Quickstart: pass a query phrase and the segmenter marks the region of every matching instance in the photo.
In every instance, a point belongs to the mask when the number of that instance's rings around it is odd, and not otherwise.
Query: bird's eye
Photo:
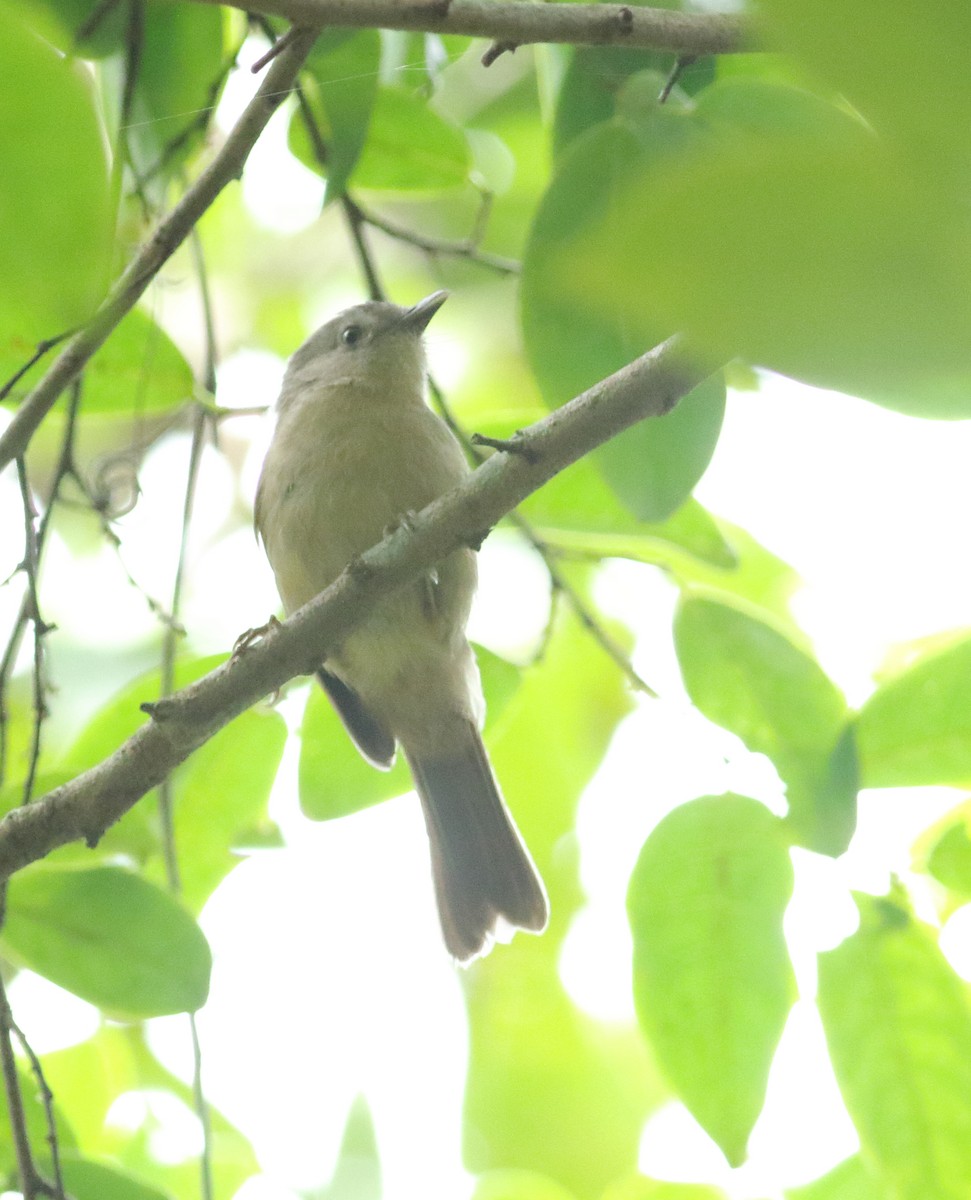
[[[352,324],[343,329],[340,336],[343,344],[353,347],[360,342],[363,336],[363,331],[360,326]]]

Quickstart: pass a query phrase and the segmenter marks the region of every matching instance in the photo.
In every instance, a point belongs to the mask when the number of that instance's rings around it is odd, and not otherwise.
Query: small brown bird
[[[376,768],[389,769],[399,744],[411,768],[424,812],[444,941],[450,953],[463,964],[488,950],[501,923],[540,933],[547,923],[548,907],[544,887],[502,798],[479,732],[484,706],[477,665],[464,633],[478,577],[474,552],[462,548],[415,583],[392,594],[324,662],[318,676],[358,749]],[[422,334],[448,294],[439,290],[411,308],[371,301],[344,311],[315,332],[291,357],[277,404],[277,426],[258,485],[255,519],[286,611],[293,612],[331,584],[352,559],[381,540],[388,529],[464,480],[470,469],[452,432],[424,401],[426,368]]]

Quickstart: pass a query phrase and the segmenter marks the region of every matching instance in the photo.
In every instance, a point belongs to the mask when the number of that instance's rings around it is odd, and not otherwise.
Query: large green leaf
[[[174,412],[192,398],[195,388],[192,368],[164,330],[142,310],[136,309],[126,315],[86,367],[83,386],[83,411],[86,417],[152,417]],[[8,378],[32,356],[21,337],[0,335],[0,377]],[[22,377],[12,395],[18,399],[37,381],[47,363],[43,359]],[[56,427],[47,436],[53,454],[58,451],[63,437],[64,416],[55,410],[59,418],[51,421]],[[82,425],[82,436],[88,434],[89,420]]]
[[[66,1191],[76,1200],[169,1200],[169,1194],[124,1170],[110,1164],[85,1158],[75,1154],[63,1155],[61,1161],[62,1175]]]
[[[892,1200],[887,1191],[876,1179],[859,1154],[843,1161],[825,1175],[807,1185],[785,1190],[785,1200]]]
[[[726,1200],[726,1194],[721,1189],[706,1185],[656,1180],[641,1176],[634,1176],[613,1185],[604,1193],[602,1200]]]
[[[194,1105],[191,1086],[164,1069],[145,1046],[144,1027],[105,1024],[89,1040],[45,1056],[44,1065],[48,1082],[78,1132],[78,1142],[88,1155],[108,1156],[137,1179],[148,1179],[174,1197],[190,1196],[198,1193],[199,1165],[194,1155],[176,1163],[160,1162],[153,1154],[157,1124],[150,1112],[137,1128],[123,1130],[105,1120],[115,1100],[122,1094],[139,1091],[143,1093],[162,1092],[179,1100],[190,1112]],[[246,1179],[259,1171],[251,1146],[239,1131],[210,1103],[207,1107],[211,1133],[210,1155],[215,1197],[232,1197]]]
[[[880,686],[863,707],[855,723],[863,787],[883,787],[965,783],[971,779],[971,638],[963,638],[946,648],[918,660],[914,665]]]
[[[79,65],[65,59],[21,24],[16,4],[0,3],[0,74],[4,81],[4,99],[0,109],[0,227],[6,232],[0,242],[0,324],[3,359],[27,360],[38,342],[84,320],[93,311],[106,285],[112,232],[112,205],[109,194],[108,166],[91,79]]]
[[[792,89],[735,79],[712,87],[700,98],[694,120],[706,133],[690,153],[671,154],[620,173],[599,172],[604,198],[551,264],[546,286],[590,323],[602,320],[603,311],[617,310],[632,337],[650,338],[659,327],[685,330],[716,362],[739,356],[812,383],[853,392],[919,415],[956,417],[971,414],[971,343],[965,334],[971,322],[971,223],[963,207],[899,166],[870,130],[833,107]]]
[[[650,176],[667,157],[678,157],[699,140],[700,132],[685,114],[658,108],[634,123],[622,119],[598,125],[573,142],[537,210],[523,263],[522,314],[526,349],[547,404],[558,406],[663,340],[677,326],[660,318],[646,324],[627,319],[623,284],[614,292],[607,270],[599,280],[597,297],[579,295],[576,287],[564,281],[571,273],[578,240],[593,230],[618,230],[614,204],[632,179]],[[638,424],[597,452],[594,460],[626,506],[641,520],[662,521],[683,503],[708,463],[719,433],[724,409],[724,384],[713,377],[694,390],[668,416]],[[621,241],[634,258],[642,247],[630,247],[626,228]]]
[[[631,706],[623,677],[575,620],[560,619],[542,658],[524,674],[522,685],[501,717],[489,750],[513,814],[546,881],[551,903],[550,926],[540,939],[517,934],[512,943],[474,965],[465,975],[470,1021],[470,1061],[464,1132],[468,1165],[476,1173],[521,1163],[580,1196],[596,1196],[619,1171],[635,1169],[643,1120],[667,1095],[636,1031],[628,1025],[604,1025],[580,1012],[564,991],[558,972],[562,940],[581,901],[573,829],[579,796],[602,759],[618,722]]]
[[[351,176],[355,187],[392,191],[429,191],[456,187],[466,182],[472,164],[469,145],[461,129],[437,113],[420,98],[401,88],[383,87],[376,94],[366,143]]]
[[[267,816],[268,799],[287,737],[285,723],[278,713],[253,708],[219,732],[172,773],[171,782],[174,831],[182,898],[189,908],[197,913],[216,885],[238,861],[238,852],[250,845],[276,844],[279,835]],[[134,680],[93,715],[63,760],[63,770],[76,774],[104,760],[148,720],[139,705],[158,699],[161,686],[160,672],[155,668]],[[160,883],[166,882],[165,856],[156,800],[146,797],[106,832],[101,848],[133,857]],[[225,661],[224,654],[178,661],[174,673],[174,688],[183,688]]]
[[[164,167],[159,179],[171,178],[183,166],[187,152],[199,141],[213,114],[223,76],[223,19],[218,8],[185,3],[155,2],[143,5],[144,21],[138,53],[136,82],[132,95],[133,103],[129,126],[122,132],[139,170],[144,171]]]
[[[945,960],[929,927],[917,921],[896,897],[880,898],[859,894],[860,929],[837,948],[820,956],[818,1001],[836,1077],[868,1158],[879,1166],[893,1200],[966,1200],[971,1172],[971,1016],[966,988]]]
[[[33,1072],[17,1068],[16,1073],[27,1136],[39,1169],[49,1177],[52,1173],[48,1121],[37,1078]],[[6,1119],[0,1122],[0,1185],[5,1185],[6,1189],[16,1191],[20,1186],[18,1154],[11,1122]],[[66,1119],[59,1097],[52,1101],[52,1110],[61,1154],[69,1153],[76,1144],[75,1132]]]
[[[844,698],[813,657],[762,617],[713,597],[689,594],[681,600],[674,623],[676,649],[685,685],[692,702],[711,720],[737,734],[751,751],[769,756],[787,786],[792,831],[803,844],[822,853],[842,854],[855,828],[857,783],[854,744],[846,726],[847,712]]]
[[[14,876],[8,885],[7,914],[0,943],[5,954],[18,964],[26,966],[117,1017],[140,1018],[196,1010],[206,1001],[212,959],[205,937],[188,913],[169,895],[133,873],[112,866],[73,870],[34,866]]]
[[[377,90],[381,47],[380,34],[375,30],[360,30],[347,37],[347,30],[330,30],[319,39],[305,65],[304,76],[311,81],[305,95],[309,115],[299,108],[292,114],[289,138],[291,149],[307,165],[327,178],[326,203],[340,197],[365,145]],[[315,127],[313,134],[307,127],[308,115]]]
[[[952,64],[940,54],[940,47],[971,44],[971,8],[953,0],[927,0],[914,10],[899,0],[856,0],[849,6],[838,0],[760,0],[767,43],[780,46],[848,97],[883,139],[912,160],[914,168],[935,185],[958,186],[963,195],[971,157],[967,139],[958,133],[971,125],[971,80],[966,72],[952,69]]]
[[[668,1077],[693,1115],[722,1149],[732,1166],[744,1161],[748,1139],[763,1104],[770,1064],[794,997],[793,977],[781,925],[794,881],[782,823],[755,800],[730,794],[700,798],[681,806],[664,818],[646,841],[631,879],[628,908],[634,940],[634,995],[639,1021]]]

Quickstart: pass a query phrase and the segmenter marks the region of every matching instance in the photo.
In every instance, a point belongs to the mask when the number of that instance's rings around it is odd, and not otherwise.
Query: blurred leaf
[[[206,999],[212,958],[204,936],[190,916],[172,897],[133,873],[112,866],[73,870],[34,866],[15,875],[8,884],[7,917],[0,940],[4,952],[16,963],[25,966],[114,1015],[134,1019],[199,1009]]]
[[[22,6],[26,9],[25,18],[38,32],[64,53],[80,52],[85,57],[98,59],[123,51],[125,42],[126,13],[122,4],[116,4],[105,7],[94,27],[84,39],[78,41],[77,33],[92,17],[99,6],[92,0],[33,0],[32,4]]]
[[[309,167],[327,178],[326,203],[331,202],[342,195],[366,141],[377,90],[381,48],[380,36],[377,30],[352,31],[333,29],[324,32],[308,58],[304,71],[313,82],[306,92],[306,99],[321,140],[319,150],[307,128],[303,112],[297,107],[291,118],[289,142],[292,152]]]
[[[912,159],[914,169],[935,184],[959,185],[962,195],[971,161],[966,139],[954,135],[971,124],[971,82],[965,72],[952,70],[940,53],[940,47],[971,44],[971,9],[952,0],[928,0],[915,10],[883,0],[857,0],[849,7],[838,0],[760,0],[759,6],[767,24],[766,43],[779,45],[844,93],[886,142]]]
[[[877,1182],[872,1173],[858,1154],[840,1163],[824,1176],[804,1186],[785,1190],[785,1200],[891,1200],[890,1194]]]
[[[524,673],[522,685],[500,720],[489,749],[511,809],[546,882],[551,900],[551,926],[540,939],[518,934],[511,945],[477,963],[464,975],[470,1019],[471,1055],[465,1111],[466,1163],[474,1173],[509,1167],[536,1172],[580,1196],[596,1195],[621,1170],[634,1170],[643,1120],[666,1096],[636,1030],[627,1025],[599,1023],[581,1012],[566,995],[559,977],[560,944],[581,901],[573,829],[578,798],[601,762],[618,723],[631,706],[622,676],[575,621],[561,617],[542,658]]]
[[[928,655],[880,686],[863,706],[855,724],[860,758],[862,786],[879,787],[956,784],[971,780],[971,638],[966,637],[939,651]]]
[[[682,329],[717,362],[740,356],[814,384],[850,391],[917,415],[958,417],[971,414],[971,349],[965,332],[971,322],[971,295],[965,284],[971,265],[971,229],[964,209],[898,169],[884,148],[863,125],[814,97],[774,85],[736,80],[714,85],[700,98],[694,122],[706,135],[676,153],[630,164],[625,172],[599,171],[598,183],[605,196],[577,227],[550,268],[546,286],[589,322],[602,322],[604,312],[615,312],[633,338],[651,340],[659,329]]]
[[[17,1069],[16,1074],[19,1087],[27,1135],[35,1157],[35,1164],[48,1176],[52,1175],[48,1123],[36,1076],[25,1069]],[[7,1190],[17,1190],[20,1185],[17,1154],[10,1121],[0,1121],[0,1184],[6,1182]],[[70,1151],[76,1144],[75,1134],[58,1100],[52,1102],[59,1147],[62,1151]]]
[[[597,449],[596,459],[605,478],[632,513],[644,521],[658,521],[671,517],[687,499],[690,489],[704,474],[719,436],[724,414],[726,389],[722,376],[716,373],[705,380],[680,400],[675,409],[663,417],[642,421]]]
[[[421,99],[399,87],[382,87],[376,94],[366,143],[351,176],[354,186],[359,188],[396,191],[432,191],[459,186],[467,181],[471,163],[470,149],[461,129],[436,113]]]
[[[943,886],[963,897],[971,897],[971,800],[966,800],[947,813],[922,835],[915,850],[915,857],[922,859],[924,868]]]
[[[737,566],[735,552],[710,513],[691,497],[663,522],[640,521],[621,501],[587,457],[583,458],[552,478],[519,506],[519,510],[548,543],[606,557],[626,557],[649,562],[680,561],[684,553],[723,570]],[[516,430],[547,415],[544,410],[491,412],[475,419],[476,430],[495,437],[510,437]]]
[[[191,1111],[193,1105],[192,1088],[163,1068],[145,1046],[143,1027],[105,1025],[88,1041],[45,1056],[44,1067],[50,1085],[79,1131],[79,1142],[88,1154],[108,1155],[137,1177],[144,1177],[174,1196],[193,1196],[198,1190],[198,1161],[194,1155],[175,1164],[159,1162],[151,1152],[152,1133],[156,1127],[150,1115],[138,1129],[122,1129],[105,1121],[111,1106],[121,1095],[133,1092],[165,1092],[175,1097]],[[211,1137],[211,1162],[216,1197],[233,1196],[246,1179],[259,1171],[252,1149],[239,1131],[210,1103],[208,1108]]]
[[[641,75],[650,78],[649,93],[655,104],[673,63],[672,54],[615,46],[578,46],[574,48],[560,88],[553,131],[554,148],[558,157],[573,140],[588,129],[617,115],[618,101],[624,87],[632,76]],[[708,85],[714,76],[714,59],[706,59],[692,65],[680,78],[678,86],[693,93]],[[665,3],[653,7],[676,8],[677,4]]]
[[[782,823],[755,800],[730,794],[700,798],[678,807],[660,822],[644,845],[631,879],[628,908],[634,940],[634,997],[640,1023],[663,1068],[688,1108],[735,1167],[745,1161],[747,1141],[764,1101],[769,1068],[795,994],[793,977],[781,925],[793,887],[793,873]]]
[[[270,793],[277,773],[287,736],[286,723],[279,713],[251,708],[193,753],[189,760],[172,774],[175,846],[179,863],[180,899],[196,914],[219,883],[238,862],[248,834],[263,832],[262,845],[276,831],[267,814]],[[165,871],[159,857],[155,874],[159,883],[165,883]]]
[[[62,1157],[62,1172],[65,1188],[75,1200],[169,1200],[169,1194],[137,1178],[128,1172],[107,1163],[94,1161],[71,1154]]]
[[[610,270],[605,267],[594,303],[564,278],[571,273],[578,240],[588,230],[625,230],[619,242],[632,257],[638,256],[628,241],[628,229],[614,218],[615,197],[631,179],[650,174],[668,157],[677,156],[696,141],[699,133],[685,115],[659,108],[637,126],[618,120],[596,126],[571,144],[536,212],[523,262],[522,315],[526,348],[546,403],[555,408],[665,339],[677,326],[658,319],[648,327],[627,319],[622,294],[609,289]],[[609,483],[632,512],[643,520],[662,521],[683,503],[708,463],[720,430],[724,406],[724,385],[714,377],[695,389],[667,416],[640,423],[603,447],[594,457]]]
[[[804,846],[833,856],[844,852],[855,827],[857,780],[853,737],[846,732],[847,710],[841,693],[811,656],[763,618],[715,598],[689,594],[682,598],[674,623],[676,649],[686,689],[693,703],[706,717],[736,734],[751,751],[769,756],[787,786],[790,810],[789,824]]]
[[[149,171],[164,162],[159,198],[164,197],[164,180],[175,176],[185,162],[188,152],[201,140],[215,110],[223,76],[223,21],[220,9],[186,3],[155,2],[143,6],[144,24],[137,59],[137,72],[130,123],[122,132],[139,171]]]
[[[867,1157],[877,1165],[894,1200],[963,1200],[971,1174],[971,1019],[966,988],[943,957],[930,930],[898,903],[899,896],[879,898],[858,893],[855,897],[860,914],[860,929],[834,950],[820,954],[818,1002],[837,1080]]]
[[[478,1178],[471,1200],[574,1200],[573,1194],[548,1177],[526,1169],[500,1169],[487,1172]]]
[[[236,852],[257,840],[261,845],[272,844],[277,834],[267,815],[268,800],[286,741],[286,724],[280,714],[257,708],[247,711],[215,735],[171,774],[175,842],[184,904],[197,913],[211,892],[239,859]],[[96,713],[65,756],[62,772],[70,777],[104,760],[149,719],[138,706],[159,697],[162,683],[159,669],[150,670],[131,682]],[[144,798],[104,833],[101,849],[130,856],[143,865],[151,864],[149,872],[161,885],[166,881],[161,829],[155,799]],[[226,661],[223,654],[177,661],[173,677],[176,690],[187,686]]]
[[[129,683],[91,718],[65,756],[65,763],[69,768],[79,772],[97,764],[109,755],[149,719],[140,709],[140,704],[158,700],[161,692],[161,673],[156,667]],[[201,657],[184,658],[176,661],[173,676],[175,690],[179,690],[201,678],[227,660],[225,653]]]
[[[701,1184],[682,1183],[654,1180],[643,1176],[637,1175],[613,1185],[607,1189],[601,1200],[726,1200],[726,1195],[721,1189]]]
[[[314,1191],[319,1200],[381,1200],[382,1192],[380,1159],[371,1112],[364,1097],[359,1095],[354,1100],[348,1113],[344,1133],[332,1177],[326,1186]]]
[[[344,816],[410,791],[413,785],[405,759],[399,754],[391,771],[381,771],[365,761],[351,741],[333,707],[322,690],[316,686],[311,689],[301,725],[301,746],[298,781],[301,809],[312,820],[326,820]],[[487,714],[486,735],[519,686],[520,672],[514,665],[481,647],[475,649],[485,696]]]
[[[174,412],[192,398],[196,390],[192,368],[168,335],[143,310],[135,309],[125,316],[85,368],[82,408],[85,419],[81,432],[83,437],[93,417],[126,415],[139,417]],[[23,366],[34,351],[20,337],[0,338],[0,379],[8,377]],[[40,435],[46,434],[52,455],[60,451],[65,423],[63,409],[59,408],[52,414],[54,429],[48,432],[42,425]],[[16,398],[24,395],[39,378],[50,360],[44,358],[23,377],[12,394]]]
[[[18,367],[33,354],[36,343],[84,321],[96,306],[107,284],[112,228],[112,205],[109,195],[108,166],[91,79],[79,65],[63,58],[21,24],[16,7],[5,0],[0,6],[0,73],[4,81],[4,101],[0,109],[0,226],[8,233],[0,242],[0,331],[0,356],[5,367],[11,359]]]
[[[381,771],[365,761],[351,741],[336,712],[322,689],[313,686],[307,700],[300,731],[301,745],[298,780],[301,811],[312,820],[327,820],[347,815],[409,791],[413,785],[404,757],[399,755],[391,771]]]

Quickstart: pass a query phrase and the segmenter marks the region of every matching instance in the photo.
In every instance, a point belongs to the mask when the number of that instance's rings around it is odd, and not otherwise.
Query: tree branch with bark
[[[191,686],[145,707],[150,719],[109,758],[29,805],[12,811],[0,823],[0,879],[76,839],[95,845],[107,828],[228,722],[296,676],[314,673],[331,649],[364,620],[381,598],[411,581],[461,546],[478,546],[496,523],[556,474],[640,420],[664,415],[709,372],[694,361],[680,338],[671,338],[517,435],[464,482],[348,566],[332,586],[282,624],[273,623],[261,639]]]
[[[750,24],[744,17],[733,14],[701,14],[618,4],[555,4],[493,0],[252,0],[230,0],[231,5],[253,12],[287,18],[295,24],[319,29],[333,26],[441,33],[485,38],[508,47],[539,43],[565,43],[577,45],[620,45],[696,56],[733,53],[752,48],[753,39]],[[194,0],[198,3],[219,4],[224,0]]]

